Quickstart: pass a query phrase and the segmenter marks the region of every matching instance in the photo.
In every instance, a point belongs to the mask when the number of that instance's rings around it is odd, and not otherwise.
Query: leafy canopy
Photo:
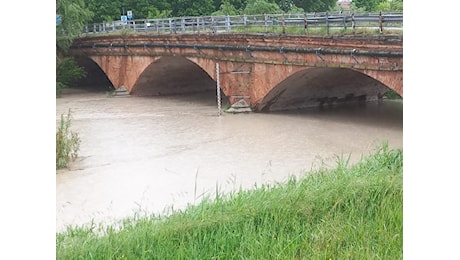
[[[85,72],[83,68],[79,67],[72,57],[68,57],[67,53],[72,43],[73,39],[79,35],[87,22],[92,18],[93,12],[85,8],[85,4],[84,0],[57,0],[56,5],[56,15],[61,18],[61,22],[56,25],[56,95],[59,95],[62,88],[68,87],[73,81],[85,76]]]

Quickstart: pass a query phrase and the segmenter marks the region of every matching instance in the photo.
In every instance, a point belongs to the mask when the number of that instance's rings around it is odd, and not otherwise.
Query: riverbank
[[[250,190],[234,192],[228,195],[217,192],[215,197],[204,198],[199,204],[174,213],[168,217],[154,216],[138,216],[124,219],[118,232],[113,226],[97,226],[68,228],[66,232],[58,233],[56,240],[56,259],[179,259],[183,258],[204,259],[232,259],[244,257],[263,259],[294,259],[298,258],[333,259],[402,259],[402,194],[403,154],[401,149],[390,149],[384,143],[375,153],[363,158],[356,164],[349,166],[346,158],[338,158],[336,169],[321,169],[299,178],[293,177],[284,183],[260,186]]]

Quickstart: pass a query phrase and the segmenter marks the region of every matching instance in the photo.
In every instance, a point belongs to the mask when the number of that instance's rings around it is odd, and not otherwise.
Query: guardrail
[[[345,12],[323,12],[292,14],[272,14],[250,15],[226,16],[211,16],[183,17],[156,19],[141,19],[129,20],[125,22],[120,21],[106,22],[95,24],[85,27],[83,33],[88,34],[94,34],[107,33],[119,31],[131,31],[162,34],[167,33],[171,34],[186,33],[228,33],[232,32],[245,33],[287,33],[306,34],[318,32],[322,32],[328,34],[333,30],[340,31],[346,31],[351,30],[354,32],[359,29],[370,29],[382,34],[384,30],[398,30],[402,31],[403,25],[403,12],[354,13],[347,11]]]

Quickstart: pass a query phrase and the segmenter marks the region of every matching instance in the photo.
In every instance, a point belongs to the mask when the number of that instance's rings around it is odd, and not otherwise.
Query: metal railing
[[[124,23],[121,21],[106,22],[85,26],[83,34],[95,34],[117,32],[130,32],[128,31],[164,34],[195,33],[279,33],[308,34],[322,33],[328,34],[335,31],[343,32],[348,31],[354,32],[361,29],[374,31],[381,34],[385,30],[403,31],[403,12],[377,12],[355,13],[348,11],[342,12],[323,12],[292,14],[272,14],[250,15],[224,16],[211,16],[181,17],[157,19],[141,19],[129,20]]]

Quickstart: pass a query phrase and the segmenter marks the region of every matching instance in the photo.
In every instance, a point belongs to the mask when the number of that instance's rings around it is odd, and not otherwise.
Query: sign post
[[[126,25],[127,23],[127,16],[125,12],[125,7],[121,7],[120,9],[121,13],[121,21],[123,25]]]

